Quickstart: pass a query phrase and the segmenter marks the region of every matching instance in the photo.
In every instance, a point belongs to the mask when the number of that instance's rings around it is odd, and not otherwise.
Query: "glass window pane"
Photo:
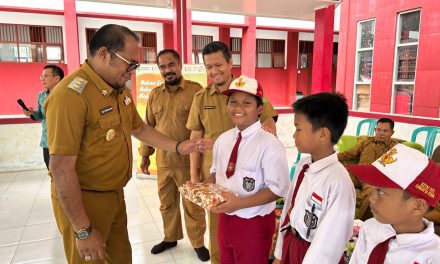
[[[46,53],[48,63],[50,61],[61,61],[61,47],[55,46],[47,46],[46,49]]]
[[[398,114],[408,115],[412,115],[413,93],[414,95],[414,85],[395,85],[396,92],[395,95],[395,113]]]
[[[300,62],[299,69],[302,69],[307,68],[308,64],[308,54],[306,53],[301,53],[300,55],[299,64]]]
[[[143,63],[156,63],[156,53],[154,48],[142,48],[143,52],[143,59],[144,59]]]
[[[367,82],[371,81],[372,71],[372,58],[373,52],[372,50],[368,50],[366,51],[362,51],[358,52],[358,74],[357,81],[360,82]]]
[[[258,66],[256,67],[263,68],[271,68],[272,66],[272,58],[271,54],[265,53],[258,53]]]
[[[241,64],[241,55],[239,54],[234,53],[232,54],[233,66],[240,66]]]
[[[400,81],[414,81],[416,68],[417,54],[418,46],[416,45],[414,46],[409,46],[399,47],[398,50],[398,67],[397,80]]]
[[[360,85],[356,85],[355,97],[356,103],[356,110],[359,111],[369,111],[370,109],[370,85],[368,84],[358,84]]]
[[[284,53],[274,53],[273,56],[273,64],[274,68],[284,68],[285,66],[284,57]]]
[[[0,44],[0,61],[17,61],[17,57],[16,53],[17,49],[17,45],[16,44],[8,43],[2,43],[4,44]]]
[[[361,34],[360,39],[360,48],[371,48],[373,47],[374,39],[374,33],[375,21],[368,21],[366,22],[360,23],[360,30]]]
[[[400,15],[400,26],[401,30],[400,35],[400,43],[403,43],[418,42],[419,36],[420,13],[420,12],[421,11],[415,11],[417,12],[413,12]]]

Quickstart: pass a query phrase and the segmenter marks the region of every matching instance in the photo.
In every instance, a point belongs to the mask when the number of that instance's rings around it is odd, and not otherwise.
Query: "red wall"
[[[440,56],[436,43],[440,43],[440,28],[438,23],[439,19],[440,7],[437,1],[391,0],[378,0],[362,1],[346,0],[342,2],[341,17],[341,24],[339,38],[339,48],[338,69],[336,89],[346,95],[351,107],[354,85],[354,79],[357,25],[358,21],[376,18],[376,25],[373,56],[373,71],[371,89],[371,111],[389,113],[391,109],[392,84],[397,20],[399,12],[421,8],[420,33],[413,110],[413,115],[439,118],[440,94],[440,86],[438,77],[440,76]]]
[[[16,101],[20,98],[25,102],[28,107],[32,105],[35,109],[37,105],[38,93],[43,90],[39,76],[41,75],[43,67],[48,63],[6,63],[2,62],[0,65],[0,78],[2,87],[2,91],[0,101],[0,115],[22,114],[21,108]],[[63,69],[66,74],[67,72],[67,68],[66,64],[57,64]]]
[[[265,95],[270,101],[272,105],[277,106],[288,106],[292,104],[292,102],[288,102],[286,96],[287,92],[286,75],[287,71],[282,68],[255,68],[255,77],[262,87]],[[232,72],[235,77],[239,76],[241,72],[241,67],[233,67]]]

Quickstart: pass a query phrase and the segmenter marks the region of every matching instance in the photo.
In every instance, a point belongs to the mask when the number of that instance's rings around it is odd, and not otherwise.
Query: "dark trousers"
[[[49,163],[50,157],[48,148],[43,148],[43,153],[44,161],[46,165],[47,169],[49,169]]]

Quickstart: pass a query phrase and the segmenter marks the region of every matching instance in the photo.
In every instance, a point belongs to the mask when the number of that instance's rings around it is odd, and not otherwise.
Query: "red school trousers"
[[[219,214],[218,227],[218,240],[221,264],[244,264],[248,263],[257,264],[267,264],[270,252],[272,242],[272,238],[275,231],[275,213],[271,212],[270,214],[263,216],[258,216],[248,219],[242,218],[237,216],[224,214]]]

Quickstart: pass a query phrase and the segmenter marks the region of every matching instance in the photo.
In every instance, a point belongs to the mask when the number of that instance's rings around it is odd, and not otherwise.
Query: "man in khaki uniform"
[[[192,141],[178,142],[163,135],[144,123],[137,112],[129,90],[125,88],[125,83],[129,80],[131,72],[139,66],[137,61],[139,37],[128,28],[117,25],[105,25],[95,33],[90,42],[89,49],[91,56],[79,69],[61,81],[47,99],[45,106],[47,117],[48,138],[52,179],[51,193],[53,208],[57,224],[63,238],[64,247],[68,263],[131,263],[131,246],[128,238],[126,209],[123,188],[131,177],[132,165],[131,135],[146,143],[159,148],[184,154],[205,146],[203,141]]]
[[[353,148],[344,152],[338,153],[338,160],[343,163],[354,160],[359,164],[371,164],[393,147],[401,141],[391,138],[394,132],[394,121],[388,118],[382,118],[377,121],[377,124],[375,130],[375,137],[362,137]],[[361,201],[358,218],[365,221],[373,216],[370,209],[369,196],[372,189],[371,185],[361,183],[353,174],[351,177],[356,189],[361,189],[360,197]]]
[[[234,77],[231,75],[232,65],[231,54],[228,47],[222,42],[214,41],[205,46],[202,52],[207,75],[213,82],[204,89],[198,92],[195,96],[191,109],[187,125],[187,128],[191,130],[191,139],[198,139],[202,138],[215,140],[224,132],[234,127],[227,113],[227,96],[221,93],[228,88]],[[191,169],[191,181],[194,182],[204,181],[209,177],[209,173],[212,162],[212,151],[206,151],[203,155],[193,154],[190,155]],[[220,263],[217,239],[217,215],[209,212],[210,255],[211,254],[211,263]],[[278,115],[268,100],[265,97],[263,100],[264,104],[262,113],[260,119],[267,130],[275,133],[275,119]]]
[[[157,63],[165,83],[152,90],[148,98],[145,122],[163,134],[176,140],[184,140],[190,138],[190,131],[185,126],[188,119],[189,112],[195,93],[202,89],[199,83],[183,79],[181,74],[182,66],[179,55],[174,49],[164,49],[157,56]],[[177,241],[183,238],[180,208],[180,196],[178,187],[190,180],[190,170],[189,156],[182,156],[163,150],[157,150],[156,159],[158,171],[157,179],[159,199],[161,204],[160,209],[162,215],[164,231],[164,240],[151,249],[151,253],[157,254],[177,245]],[[182,199],[187,233],[191,243],[196,252],[199,259],[203,261],[209,261],[209,252],[204,245],[204,234],[206,229],[205,214],[204,209],[187,200]],[[142,157],[141,168],[145,174],[149,174],[148,169],[150,163],[149,156],[154,153],[154,148],[141,143],[140,153]]]

